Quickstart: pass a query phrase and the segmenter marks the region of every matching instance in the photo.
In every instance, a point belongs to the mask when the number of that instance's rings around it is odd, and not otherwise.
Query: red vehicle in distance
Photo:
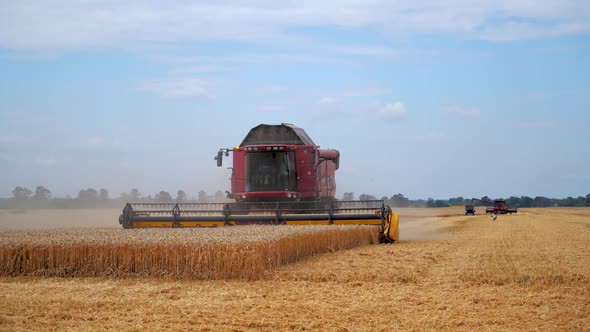
[[[470,202],[465,205],[466,215],[475,215],[475,210],[474,201],[478,201],[488,205],[493,205],[486,208],[486,213],[495,214],[507,214],[518,213],[517,208],[509,208],[504,199],[498,199],[491,201],[483,199],[472,198]]]

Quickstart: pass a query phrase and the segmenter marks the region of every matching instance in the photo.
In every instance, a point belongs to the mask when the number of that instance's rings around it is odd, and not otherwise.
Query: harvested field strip
[[[516,284],[530,285],[535,284],[547,285],[551,284],[568,285],[588,284],[590,280],[588,273],[588,266],[590,266],[590,234],[582,223],[571,221],[572,217],[565,214],[559,221],[555,221],[549,212],[544,215],[535,210],[523,212],[513,216],[500,216],[496,222],[485,221],[485,217],[472,220],[480,223],[478,229],[472,227],[464,233],[469,233],[475,238],[481,239],[481,244],[473,249],[469,255],[468,262],[460,277],[465,282],[473,284],[489,284],[493,285]]]
[[[182,279],[259,279],[278,266],[321,253],[352,248],[357,246],[378,243],[378,231],[376,227],[366,226],[244,226],[224,229],[107,230],[14,232],[5,232],[0,235],[0,276],[48,276],[71,277],[160,277]]]

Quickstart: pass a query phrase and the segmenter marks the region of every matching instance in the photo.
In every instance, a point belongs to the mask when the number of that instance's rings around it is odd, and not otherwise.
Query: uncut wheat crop
[[[24,275],[74,277],[158,277],[190,279],[258,279],[265,277],[270,271],[280,265],[296,261],[315,254],[349,248],[378,242],[378,232],[375,226],[241,226],[235,227],[180,229],[136,229],[130,230],[94,229],[32,231],[12,231],[0,233],[0,276],[19,276]]]

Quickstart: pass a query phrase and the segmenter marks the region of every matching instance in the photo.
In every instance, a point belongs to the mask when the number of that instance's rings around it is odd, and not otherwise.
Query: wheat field
[[[0,233],[0,276],[92,277],[163,277],[181,279],[261,279],[278,266],[321,253],[341,250],[379,242],[378,229],[370,226],[310,226],[306,227],[288,226],[238,226],[214,228],[168,229],[94,229],[26,231],[9,231]]]
[[[162,329],[203,331],[306,330],[349,331],[439,330],[590,331],[590,209],[524,209],[515,215],[500,216],[494,221],[484,215],[465,217],[460,209],[401,209],[400,242],[392,245],[369,245],[336,252],[329,252],[277,267],[262,279],[198,280],[185,279],[90,277],[0,277],[0,330],[118,330],[133,331]]]

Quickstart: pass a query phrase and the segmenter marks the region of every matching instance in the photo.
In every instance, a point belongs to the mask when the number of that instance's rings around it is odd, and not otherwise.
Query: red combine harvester
[[[238,147],[220,149],[215,158],[219,167],[223,165],[223,157],[233,153],[233,160],[231,180],[231,191],[227,191],[228,198],[235,199],[230,203],[127,203],[119,220],[124,228],[162,227],[203,227],[254,224],[316,225],[347,224],[374,225],[379,226],[382,241],[389,242],[398,241],[398,215],[380,200],[362,201],[339,201],[334,198],[336,191],[335,172],[339,168],[340,154],[336,149],[320,149],[302,128],[283,123],[279,125],[271,125],[261,124],[251,129]]]
[[[472,198],[469,204],[465,204],[466,215],[475,215],[474,201],[478,201],[492,206],[486,208],[486,213],[495,214],[507,214],[518,213],[517,208],[509,208],[506,203],[506,200],[501,199],[497,199],[492,201],[482,199]]]
[[[231,192],[228,192],[228,198],[234,199],[238,202],[308,202],[312,203],[333,201],[336,192],[335,173],[339,166],[340,155],[338,150],[330,149],[320,149],[302,129],[289,124],[273,125],[262,124],[250,130],[241,144],[233,149],[220,149],[216,157],[218,167],[222,165],[222,158],[233,151],[233,163],[231,181]]]

